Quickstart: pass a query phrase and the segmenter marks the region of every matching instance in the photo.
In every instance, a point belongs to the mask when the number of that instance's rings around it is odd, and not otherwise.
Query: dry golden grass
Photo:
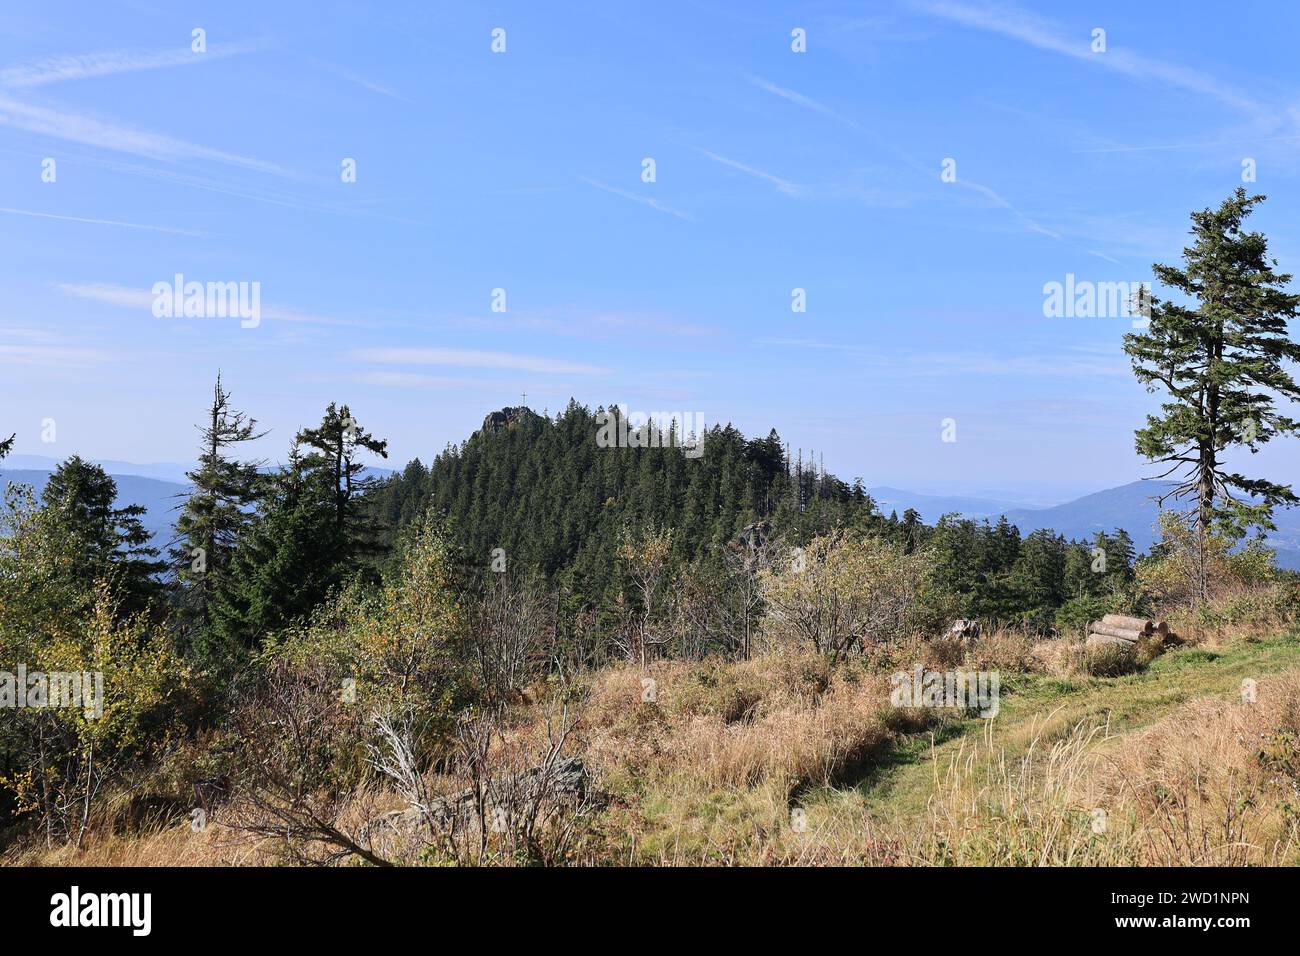
[[[1294,672],[1258,681],[1256,701],[1210,698],[1193,701],[1175,714],[1142,731],[1127,735],[1104,755],[1106,772],[1093,775],[1092,799],[1100,806],[1113,804],[1132,817],[1143,838],[1142,859],[1158,865],[1229,865],[1282,863],[1295,858],[1300,822],[1300,675]]]
[[[845,670],[833,674],[821,658],[795,655],[775,655],[736,665],[659,663],[649,669],[655,701],[643,701],[642,672],[630,666],[607,669],[594,682],[584,721],[589,740],[588,754],[596,769],[619,774],[689,777],[701,785],[748,788],[772,780],[789,790],[802,785],[830,783],[840,771],[874,754],[890,735],[882,713],[889,696],[885,678]]]
[[[1258,703],[1218,698],[1194,700],[1150,727],[1122,736],[1110,736],[1106,724],[1081,724],[1063,738],[1040,732],[1023,756],[1011,763],[991,739],[960,754],[939,783],[923,830],[899,833],[912,862],[970,865],[1257,865],[1295,862],[1300,844],[1300,673],[1294,671],[1258,682]]]
[[[274,847],[264,842],[254,842],[214,821],[201,831],[192,830],[188,822],[127,833],[99,830],[90,833],[80,849],[69,845],[47,849],[43,844],[26,846],[7,853],[0,860],[3,865],[142,867],[216,866],[262,866],[275,864],[280,858]]]
[[[1210,601],[1198,609],[1186,608],[1170,608],[1167,614],[1167,620],[1172,630],[1188,643],[1214,648],[1241,641],[1258,641],[1293,624],[1300,613],[1300,583],[1292,581],[1276,581],[1265,583],[1219,583]]]
[[[583,758],[610,799],[577,863],[804,865],[1181,865],[1288,863],[1300,858],[1300,670],[1260,679],[1253,705],[1219,695],[1193,699],[1153,725],[1117,736],[1095,712],[1074,726],[1089,686],[1125,701],[1134,695],[1124,680],[1073,683],[1072,717],[1046,708],[1003,717],[947,745],[943,760],[932,737],[927,759],[924,734],[958,715],[889,708],[889,674],[920,662],[929,669],[963,668],[1044,675],[1034,680],[1065,686],[1080,676],[1080,642],[1032,640],[1022,634],[998,633],[966,646],[950,641],[904,642],[834,669],[818,656],[785,651],[744,663],[660,661],[646,669],[616,665],[588,676],[571,706],[578,720],[567,751]],[[205,832],[192,832],[187,821],[123,835],[108,825],[94,831],[80,851],[34,846],[7,854],[3,862],[124,866],[277,864],[286,858],[274,841],[250,842],[219,824],[235,818],[236,808],[223,808]],[[493,753],[498,766],[525,767],[545,746],[558,704],[541,694],[516,708]],[[921,751],[915,769],[932,777],[908,810],[868,795],[860,780],[899,745]],[[451,774],[433,780],[438,792],[456,791],[465,781]],[[396,805],[370,792],[353,809]],[[1184,684],[1175,669],[1152,680]],[[1096,810],[1105,810],[1105,829],[1093,830]]]

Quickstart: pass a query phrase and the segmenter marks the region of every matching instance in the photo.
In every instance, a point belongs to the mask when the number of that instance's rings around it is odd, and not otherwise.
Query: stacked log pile
[[[1165,622],[1122,615],[1109,614],[1104,616],[1102,620],[1091,624],[1087,642],[1088,647],[1114,644],[1132,646],[1142,642],[1152,642],[1162,646],[1180,640],[1169,629]]]

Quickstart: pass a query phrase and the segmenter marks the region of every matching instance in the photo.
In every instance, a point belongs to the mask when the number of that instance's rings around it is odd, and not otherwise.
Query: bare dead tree
[[[340,767],[348,765],[347,754],[361,737],[361,719],[356,707],[340,691],[341,682],[323,666],[307,672],[282,664],[271,672],[262,691],[236,714],[235,730],[246,744],[244,772],[234,781],[235,803],[241,811],[230,820],[231,828],[253,836],[278,840],[297,863],[323,865],[355,857],[377,866],[389,866],[392,862],[375,851],[364,830],[365,808],[351,807],[360,817],[355,828],[339,822],[344,809],[357,800],[357,780],[340,779]]]
[[[511,751],[504,737],[505,711],[497,707],[464,714],[458,728],[457,778],[468,786],[438,797],[413,760],[409,724],[386,720],[371,763],[399,790],[409,807],[374,821],[376,831],[383,827],[416,838],[416,842],[439,847],[453,861],[469,865],[523,862],[551,865],[567,862],[573,849],[587,830],[599,804],[581,760],[564,754],[576,726],[567,701],[556,703],[547,713],[546,738],[542,748]]]
[[[472,612],[470,647],[481,684],[491,702],[509,701],[542,667],[547,647],[553,644],[555,627],[552,603],[546,593],[534,583],[518,583],[506,573],[500,573],[488,586]]]
[[[734,584],[734,606],[735,624],[741,632],[741,657],[747,661],[752,655],[752,631],[758,611],[763,603],[761,574],[771,566],[771,543],[764,526],[756,526],[746,535],[723,550],[724,558]]]

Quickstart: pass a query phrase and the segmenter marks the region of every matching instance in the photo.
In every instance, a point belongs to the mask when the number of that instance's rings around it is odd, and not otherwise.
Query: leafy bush
[[[107,581],[79,579],[75,573],[77,550],[62,524],[35,506],[29,494],[11,492],[0,520],[0,659],[9,668],[25,665],[29,684],[36,673],[47,674],[49,698],[40,705],[4,711],[0,737],[0,822],[11,816],[34,815],[46,833],[80,846],[100,800],[135,767],[147,763],[183,729],[193,679],[188,667],[174,655],[169,632],[140,615],[124,616],[119,594]],[[81,706],[54,706],[54,675],[80,675]],[[12,675],[5,683],[7,692],[28,694]],[[70,687],[60,678],[63,693]]]
[[[317,613],[308,627],[288,633],[282,641],[271,644],[260,660],[264,673],[254,694],[234,714],[233,725],[244,745],[237,796],[252,812],[239,824],[254,835],[292,834],[295,859],[318,862],[354,855],[374,862],[379,859],[363,838],[360,827],[346,828],[335,820],[346,799],[371,776],[367,755],[378,719],[400,720],[409,730],[414,768],[421,772],[456,752],[455,713],[467,703],[466,615],[460,602],[450,547],[441,526],[431,521],[425,524],[407,551],[398,578],[374,595],[355,582]]]
[[[1140,589],[1162,609],[1195,608],[1208,602],[1200,601],[1201,551],[1196,532],[1180,514],[1162,511],[1160,521],[1161,538],[1148,558],[1138,563],[1137,578]],[[1236,540],[1221,534],[1207,534],[1204,544],[1204,578],[1210,602],[1236,591],[1265,587],[1278,578],[1274,552],[1258,539],[1251,538],[1235,552]]]
[[[795,549],[783,563],[762,573],[761,582],[769,613],[764,625],[769,640],[776,644],[798,643],[836,659],[877,642],[895,640],[918,630],[922,618],[921,593],[930,569],[930,557],[924,552],[905,553],[903,548],[870,536],[834,534],[813,539],[806,549]]]

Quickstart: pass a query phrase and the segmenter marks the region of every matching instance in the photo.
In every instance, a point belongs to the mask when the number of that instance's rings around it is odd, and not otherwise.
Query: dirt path
[[[958,751],[970,756],[972,746],[987,749],[989,741],[1012,759],[1019,759],[1036,738],[1047,744],[1070,733],[1081,721],[1093,726],[1109,723],[1109,734],[1122,734],[1153,723],[1190,700],[1213,695],[1238,696],[1242,681],[1300,667],[1300,636],[1299,632],[1269,640],[1211,650],[1191,649],[1171,651],[1154,662],[1146,672],[1121,678],[1090,678],[1067,680],[1039,675],[1009,675],[1002,687],[999,713],[990,731],[982,719],[957,720],[940,728],[933,736],[916,737],[897,746],[887,759],[858,782],[857,787],[873,814],[904,818],[920,814]]]

